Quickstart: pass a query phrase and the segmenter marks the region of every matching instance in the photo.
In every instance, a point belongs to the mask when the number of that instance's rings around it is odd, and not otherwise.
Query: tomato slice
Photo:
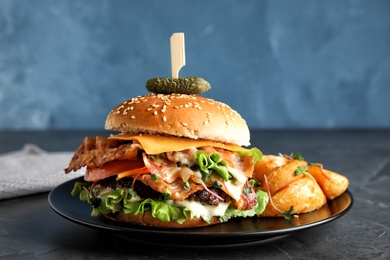
[[[131,172],[131,174],[126,175],[121,178],[128,176],[132,176],[140,173],[147,173],[147,171],[145,172],[145,166],[143,160],[118,160],[107,163],[102,166],[98,168],[88,168],[85,175],[84,179],[87,181],[95,182],[103,179],[123,173],[127,172]]]

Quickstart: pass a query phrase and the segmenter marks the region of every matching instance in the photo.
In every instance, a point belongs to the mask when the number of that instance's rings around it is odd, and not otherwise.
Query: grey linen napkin
[[[0,200],[10,198],[22,196],[49,191],[62,183],[83,175],[84,171],[81,171],[74,173],[65,174],[63,169],[67,167],[72,157],[73,152],[47,152],[32,144],[26,144],[21,150],[0,155]]]

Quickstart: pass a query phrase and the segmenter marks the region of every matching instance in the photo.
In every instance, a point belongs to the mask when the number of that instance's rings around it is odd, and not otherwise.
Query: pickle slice
[[[211,87],[209,83],[204,79],[199,77],[191,76],[192,77],[170,78],[155,78],[149,79],[146,83],[146,87],[148,91],[156,93],[165,94],[177,93],[184,94],[200,94],[210,89]]]

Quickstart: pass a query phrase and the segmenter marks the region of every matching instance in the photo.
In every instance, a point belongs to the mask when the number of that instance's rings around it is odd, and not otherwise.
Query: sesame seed
[[[159,112],[155,111],[153,113],[154,115],[158,115],[156,114]]]
[[[188,125],[188,123],[182,122],[180,123],[185,127],[189,126]]]
[[[163,121],[165,122],[167,120],[165,115],[164,117],[163,115]]]
[[[132,114],[131,119],[135,119],[137,117],[133,115]]]
[[[125,110],[124,108],[123,115],[127,115],[127,113],[129,109],[128,106]],[[118,112],[119,112],[119,111],[118,110]]]
[[[148,110],[146,111],[150,111],[154,108],[150,107],[146,109]]]

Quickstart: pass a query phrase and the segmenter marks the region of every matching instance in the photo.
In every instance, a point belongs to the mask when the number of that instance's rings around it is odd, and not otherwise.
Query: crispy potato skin
[[[348,187],[349,183],[349,180],[344,176],[338,173],[327,170],[317,166],[312,166],[308,168],[308,172],[314,177],[326,196],[328,200],[332,200],[340,195],[344,192],[345,192]]]
[[[349,183],[347,178],[342,175],[325,169],[320,165],[309,166],[308,162],[301,160],[296,160],[292,158],[284,156],[268,155],[263,155],[263,159],[255,164],[254,177],[259,180],[261,184],[259,189],[269,192],[271,202],[267,206],[265,210],[260,216],[265,217],[269,217],[282,216],[279,211],[288,211],[292,205],[294,208],[294,214],[298,214],[310,212],[320,208],[326,204],[327,200],[332,200],[343,193],[348,187]],[[295,174],[295,172],[300,166],[307,170],[301,174]]]

